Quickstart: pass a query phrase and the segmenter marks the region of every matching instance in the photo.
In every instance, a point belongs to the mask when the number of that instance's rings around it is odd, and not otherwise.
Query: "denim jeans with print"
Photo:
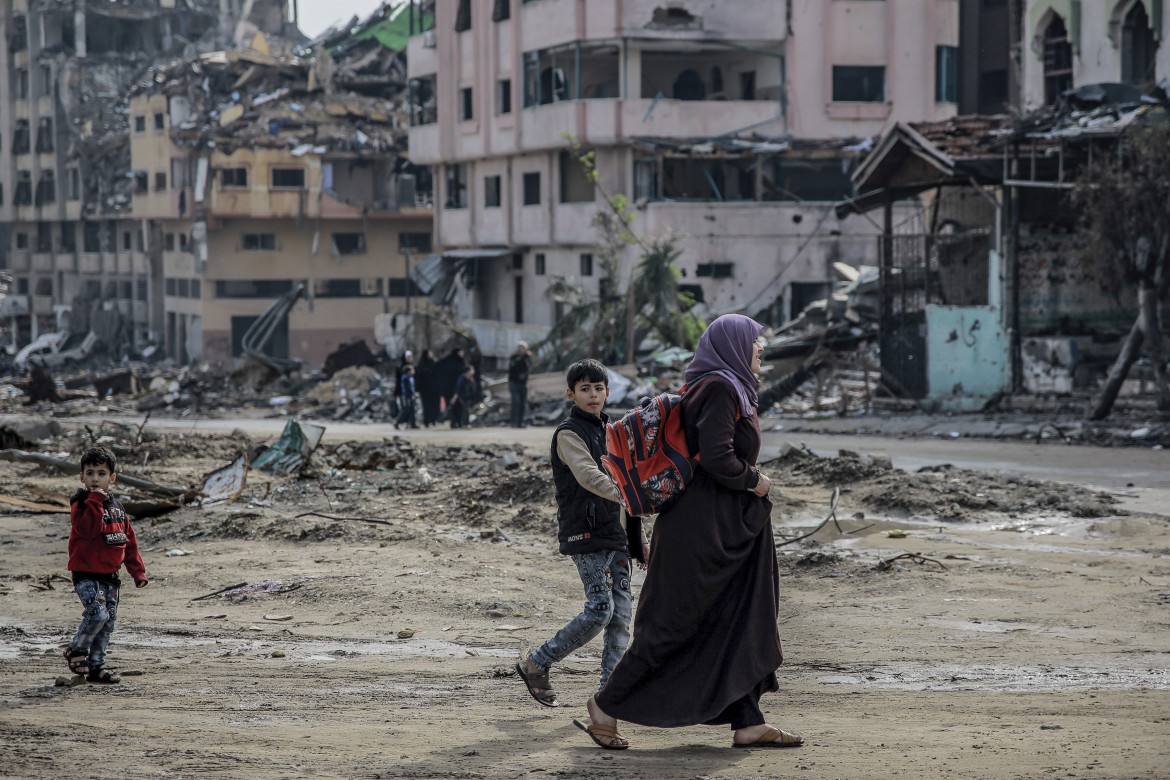
[[[585,590],[586,602],[583,611],[553,637],[531,653],[530,659],[534,665],[546,670],[553,664],[560,661],[604,631],[604,642],[601,669],[600,687],[603,687],[629,644],[632,607],[630,560],[626,552],[602,551],[571,556],[578,569]]]
[[[75,590],[84,608],[82,619],[77,633],[70,644],[70,649],[89,650],[88,663],[91,670],[99,669],[105,665],[105,653],[115,626],[119,593],[119,587],[91,579],[82,579],[75,586]]]

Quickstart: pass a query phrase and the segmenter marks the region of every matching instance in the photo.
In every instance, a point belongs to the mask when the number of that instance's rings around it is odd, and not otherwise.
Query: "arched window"
[[[1071,88],[1073,84],[1072,71],[1072,50],[1064,20],[1058,15],[1053,15],[1044,33],[1043,55],[1045,94],[1045,104],[1052,105],[1058,100],[1062,92]]]
[[[1155,80],[1155,56],[1157,44],[1149,24],[1149,18],[1142,2],[1136,2],[1126,14],[1122,27],[1121,54],[1122,58],[1121,77],[1122,82],[1136,85]]]

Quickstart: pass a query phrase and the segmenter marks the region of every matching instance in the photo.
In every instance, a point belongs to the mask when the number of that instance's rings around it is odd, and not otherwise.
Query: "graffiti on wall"
[[[1137,299],[1131,290],[1116,294],[1110,289],[1106,278],[1096,261],[1086,255],[1084,238],[1076,235],[1022,235],[1019,244],[1019,297],[1021,322],[1025,330],[1040,331],[1060,326],[1093,325],[1127,325],[1132,322]]]

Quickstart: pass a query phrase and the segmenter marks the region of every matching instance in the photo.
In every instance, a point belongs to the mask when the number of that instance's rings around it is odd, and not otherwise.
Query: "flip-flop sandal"
[[[63,653],[63,657],[66,661],[70,670],[75,674],[83,675],[88,674],[90,670],[87,659],[88,655],[88,651],[79,650],[71,647],[65,649]]]
[[[804,743],[803,737],[776,728],[772,728],[756,741],[749,743],[733,743],[734,748],[751,748],[755,747],[770,748],[780,748],[801,747]]]
[[[546,707],[559,707],[560,703],[556,701],[557,695],[551,684],[548,670],[538,673],[527,672],[521,663],[517,662],[514,668],[525,684],[529,692],[536,701]]]
[[[87,675],[85,679],[89,682],[105,684],[113,684],[120,683],[121,677],[118,673],[108,669],[102,668],[92,669]]]
[[[574,719],[573,724],[587,733],[596,744],[604,749],[619,750],[628,749],[630,745],[620,733],[614,728],[593,724],[587,725],[580,720]],[[615,744],[616,740],[624,740],[625,744]]]

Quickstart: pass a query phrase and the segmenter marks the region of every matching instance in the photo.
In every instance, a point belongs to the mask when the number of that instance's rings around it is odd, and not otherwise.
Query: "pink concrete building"
[[[637,214],[635,228],[646,236],[674,229],[686,234],[679,263],[687,288],[713,312],[739,310],[780,323],[829,289],[833,263],[875,264],[878,229],[861,215],[839,219],[831,205],[851,195],[849,169],[883,127],[895,120],[945,119],[957,113],[959,0],[828,0],[803,4],[774,0],[493,0],[415,1],[415,27],[407,52],[414,101],[409,150],[413,163],[436,166],[436,243],[448,248],[442,263],[457,281],[450,299],[464,317],[548,326],[559,316],[557,305],[542,295],[553,275],[573,277],[595,291],[600,284],[593,217],[605,203],[600,191],[627,196]],[[600,187],[595,189],[569,151],[571,139],[594,152]],[[916,207],[903,203],[898,220],[914,225]]]

